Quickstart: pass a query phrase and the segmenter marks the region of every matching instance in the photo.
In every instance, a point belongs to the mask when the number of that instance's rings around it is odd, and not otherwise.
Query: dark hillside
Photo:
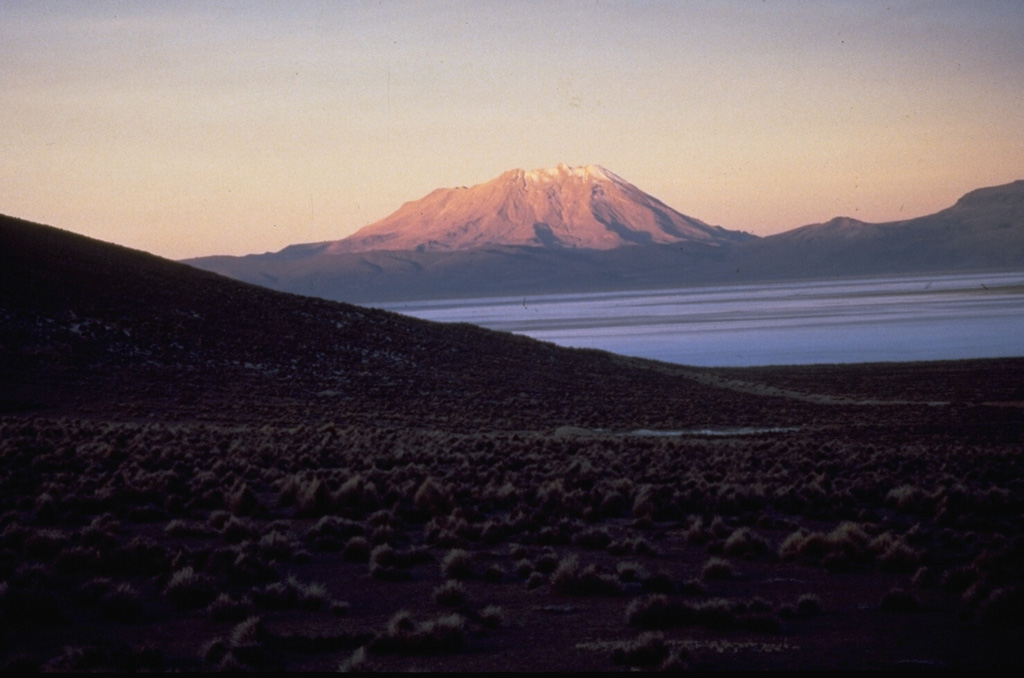
[[[345,418],[448,420],[459,425],[501,427],[579,425],[610,428],[667,427],[755,422],[781,423],[769,399],[731,393],[606,354],[572,350],[472,326],[433,324],[377,310],[275,292],[46,226],[5,217],[0,222],[0,306],[0,365],[9,388],[2,405],[9,409],[123,405],[127,414],[142,415],[158,404],[186,416],[247,417],[256,406],[274,418],[294,408]]]

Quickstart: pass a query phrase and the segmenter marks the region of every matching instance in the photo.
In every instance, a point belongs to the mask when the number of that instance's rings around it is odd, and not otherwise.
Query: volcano
[[[715,245],[736,242],[752,236],[714,226],[676,211],[610,171],[594,164],[574,167],[562,164],[554,168],[528,171],[512,169],[490,181],[470,187],[438,188],[419,200],[408,202],[389,216],[341,240],[286,248],[290,253],[331,254],[378,251],[452,252],[504,246],[606,250],[635,245],[660,245],[687,242]]]

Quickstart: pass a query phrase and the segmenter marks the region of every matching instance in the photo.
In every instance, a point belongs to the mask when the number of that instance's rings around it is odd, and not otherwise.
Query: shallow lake
[[[565,346],[597,348],[622,354],[691,365],[729,366],[926,360],[1024,356],[1024,273],[896,277],[771,283],[641,291],[431,301],[381,305],[387,309],[425,319],[447,322],[466,322],[525,335]]]

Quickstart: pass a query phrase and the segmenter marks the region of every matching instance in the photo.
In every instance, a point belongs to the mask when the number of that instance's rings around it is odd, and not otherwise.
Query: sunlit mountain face
[[[303,247],[326,253],[362,252],[380,250],[419,251],[461,251],[493,246],[523,246],[604,250],[626,246],[698,242],[717,245],[751,238],[748,234],[725,230],[676,211],[605,168],[594,165],[571,167],[562,163],[553,168],[528,171],[512,169],[492,180],[472,187],[440,188],[420,199],[406,203],[394,213],[342,240]]]

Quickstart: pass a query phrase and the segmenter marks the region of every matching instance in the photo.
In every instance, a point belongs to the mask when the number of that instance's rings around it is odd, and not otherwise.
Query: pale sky
[[[844,215],[875,222],[920,216],[947,207],[968,190],[1024,178],[1024,2],[947,1],[545,0],[178,2],[0,0],[0,212],[175,258],[274,251],[289,244],[342,238],[436,188],[478,184],[509,169],[600,164],[685,214],[731,229],[764,235]]]

